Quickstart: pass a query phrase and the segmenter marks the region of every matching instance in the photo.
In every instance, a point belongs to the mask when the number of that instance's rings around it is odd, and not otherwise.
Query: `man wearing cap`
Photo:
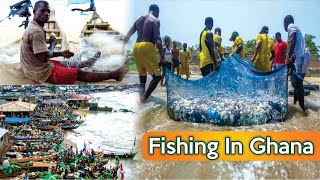
[[[288,51],[287,62],[288,66],[291,70],[291,82],[294,89],[294,103],[295,105],[298,100],[300,106],[304,112],[306,111],[307,107],[304,103],[304,94],[303,79],[307,70],[307,61],[305,61],[305,40],[298,26],[294,24],[294,20],[292,16],[291,15],[287,15],[284,20],[284,28],[287,33],[288,31]]]
[[[126,44],[132,35],[136,32],[138,34],[136,42],[134,46],[133,52],[135,59],[140,81],[140,101],[145,102],[157,86],[161,79],[161,75],[160,70],[158,63],[158,57],[156,51],[157,46],[162,62],[163,62],[164,57],[162,49],[162,40],[160,34],[160,22],[158,18],[159,16],[159,7],[154,4],[149,7],[149,13],[146,15],[141,17],[136,21],[127,34],[124,39],[124,44]],[[145,91],[145,86],[147,79],[147,73],[149,73],[153,78],[148,87]]]
[[[214,36],[214,46],[216,57],[217,59],[221,58],[221,60],[225,60],[223,58],[224,53],[224,49],[222,45],[221,30],[218,26],[216,29],[215,27]]]
[[[200,44],[199,63],[200,69],[203,77],[207,76],[208,75],[215,70],[218,64],[217,65],[217,61],[214,50],[213,34],[211,31],[213,27],[213,20],[211,17],[207,17],[205,20],[205,29],[201,32],[200,37]]]
[[[267,35],[266,35],[268,32],[268,27],[264,26],[261,30],[256,39],[256,47],[254,55],[251,61],[252,61],[255,68],[260,71],[265,72],[271,71],[270,58],[270,48],[268,48],[269,41]]]
[[[238,32],[233,32],[229,40],[234,42],[234,43],[232,47],[232,53],[236,53],[237,54],[243,58],[245,58],[245,54],[244,43],[243,39],[239,36]]]
[[[279,69],[285,65],[285,62],[287,50],[287,44],[286,42],[282,40],[280,31],[275,34],[276,41],[277,41],[274,47],[275,57],[272,64],[272,70],[274,71]]]

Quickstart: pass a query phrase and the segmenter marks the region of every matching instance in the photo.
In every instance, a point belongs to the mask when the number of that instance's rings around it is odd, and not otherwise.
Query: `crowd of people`
[[[141,88],[140,99],[144,103],[157,86],[159,82],[163,85],[164,69],[167,68],[173,72],[177,71],[178,76],[185,74],[188,80],[190,76],[189,66],[191,54],[187,49],[187,44],[183,43],[183,50],[179,51],[174,40],[170,49],[171,43],[169,39],[164,39],[165,44],[163,47],[160,33],[159,8],[155,3],[149,7],[149,12],[146,16],[141,16],[133,25],[125,37],[124,41],[125,45],[132,35],[137,32],[138,36],[133,51],[140,79]],[[300,107],[305,111],[306,107],[304,103],[303,79],[307,70],[311,57],[305,45],[305,40],[300,29],[294,22],[293,16],[289,15],[284,18],[284,28],[288,35],[288,42],[283,41],[280,31],[275,34],[275,42],[269,36],[269,26],[263,26],[256,39],[256,45],[253,57],[251,61],[256,69],[262,72],[266,72],[275,71],[287,65],[289,69],[291,76],[292,85],[294,89],[294,103],[299,102]],[[198,57],[200,70],[203,77],[204,77],[215,71],[224,59],[224,49],[222,45],[221,28],[215,28],[214,33],[212,31],[214,23],[212,16],[205,18],[205,27],[200,36],[200,52]],[[233,42],[231,56],[234,52],[243,58],[246,58],[246,51],[243,39],[237,31],[233,31],[229,40]],[[148,72],[153,78],[147,89],[145,86]],[[163,74],[158,66],[157,52],[156,48],[158,49]]]

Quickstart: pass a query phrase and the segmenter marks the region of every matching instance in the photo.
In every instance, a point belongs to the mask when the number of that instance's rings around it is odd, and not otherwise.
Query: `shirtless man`
[[[157,46],[162,62],[164,58],[162,48],[162,42],[160,34],[160,22],[158,18],[159,16],[159,7],[154,4],[149,7],[149,13],[146,15],[141,17],[136,21],[127,34],[124,39],[124,44],[126,44],[132,35],[133,35],[136,31],[138,35],[133,51],[140,80],[140,100],[142,103],[146,101],[153,91],[154,91],[161,79],[161,74],[160,69],[158,63],[158,58],[155,45]],[[145,91],[145,86],[147,79],[147,73],[149,73],[153,78],[149,85]]]
[[[62,56],[66,58],[72,57],[75,54],[67,50],[62,52],[55,52],[54,49],[57,43],[56,37],[52,36],[49,38],[49,49],[46,44],[44,24],[48,22],[50,17],[50,7],[48,2],[44,1],[37,1],[34,6],[34,18],[25,31],[22,39],[20,59],[21,63],[21,67],[26,77],[39,83],[48,82],[56,84],[74,84],[76,80],[88,82],[94,82],[112,79],[119,81],[121,81],[128,71],[126,68],[120,68],[116,71],[104,73],[100,73],[84,71],[79,68],[90,66],[100,57],[100,52],[97,53],[94,58],[88,61],[76,63],[69,63],[62,61],[50,60],[50,58]]]
[[[173,74],[176,68],[177,70],[177,74],[179,77],[180,71],[179,73],[180,69],[180,65],[179,54],[179,50],[176,45],[177,45],[176,41],[173,41],[173,48],[171,49],[172,55],[172,70]]]

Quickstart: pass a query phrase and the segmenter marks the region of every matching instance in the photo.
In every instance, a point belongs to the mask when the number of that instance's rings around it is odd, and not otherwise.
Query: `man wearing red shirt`
[[[274,47],[275,53],[275,57],[272,64],[272,70],[274,71],[279,69],[286,64],[285,63],[285,62],[287,50],[287,43],[281,39],[281,33],[279,32],[278,31],[275,35],[276,40],[277,42]]]

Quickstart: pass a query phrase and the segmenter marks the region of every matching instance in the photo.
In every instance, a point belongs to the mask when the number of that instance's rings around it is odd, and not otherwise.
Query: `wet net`
[[[278,122],[284,120],[288,110],[288,85],[287,70],[286,66],[276,71],[270,72],[262,72],[255,69],[250,61],[243,59],[235,53],[226,60],[221,63],[219,69],[213,73],[201,79],[193,81],[188,81],[177,76],[166,69],[167,104],[167,108],[170,118],[179,121],[183,121],[195,123],[208,123],[217,125],[228,126],[255,125],[274,122]]]

